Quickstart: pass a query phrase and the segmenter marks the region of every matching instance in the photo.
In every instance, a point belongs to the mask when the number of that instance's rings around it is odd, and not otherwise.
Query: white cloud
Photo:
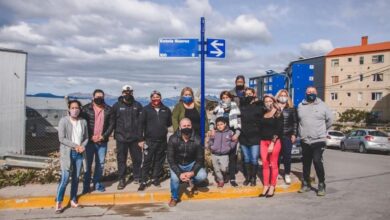
[[[307,43],[302,43],[300,46],[301,54],[305,57],[310,57],[324,55],[329,52],[333,49],[333,45],[331,41],[329,40],[324,39],[320,39],[318,40],[313,42]]]
[[[240,15],[232,22],[228,22],[222,27],[217,29],[217,34],[230,37],[234,39],[248,42],[248,41],[252,42],[261,43],[268,43],[271,39],[271,34],[267,27],[266,23],[257,19],[257,18],[252,15]]]
[[[46,41],[45,37],[42,36],[37,33],[35,33],[30,25],[24,22],[20,22],[20,23],[16,25],[8,26],[3,27],[0,31],[0,39],[7,41],[18,41],[20,42],[34,44],[45,43]]]

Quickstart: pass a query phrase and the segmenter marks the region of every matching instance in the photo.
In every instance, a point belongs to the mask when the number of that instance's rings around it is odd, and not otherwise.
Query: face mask
[[[69,112],[71,117],[73,118],[77,118],[80,112],[80,110],[78,109],[71,109]]]
[[[282,96],[278,98],[278,101],[283,104],[287,103],[288,101],[288,97],[282,97]]]
[[[128,94],[127,94],[123,96],[124,100],[129,103],[131,103],[134,99],[134,97],[132,95]]]
[[[237,86],[236,84],[236,89],[239,90],[243,90],[244,89],[244,85],[240,84],[238,84]]]
[[[264,106],[266,110],[267,111],[271,111],[272,109],[272,104],[267,104],[269,103],[265,104]]]
[[[182,101],[187,104],[194,102],[193,101],[193,97],[191,96],[182,96]]]
[[[310,94],[306,94],[306,101],[309,102],[314,102],[316,99],[317,95],[312,93]]]
[[[243,104],[250,104],[254,99],[254,97],[252,96],[246,96],[248,97],[244,97],[243,100]]]
[[[161,104],[161,100],[159,99],[155,100],[152,100],[151,102],[153,107],[154,106],[159,106]]]
[[[104,98],[102,97],[96,97],[98,98],[94,98],[94,102],[96,105],[100,105],[104,104]]]
[[[187,136],[190,136],[192,133],[192,128],[182,128],[181,131],[181,133]]]

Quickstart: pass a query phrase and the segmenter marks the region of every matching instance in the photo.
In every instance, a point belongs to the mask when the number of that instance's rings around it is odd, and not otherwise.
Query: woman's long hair
[[[265,102],[265,99],[268,98],[272,99],[273,101],[273,108],[277,109],[276,110],[275,114],[273,115],[277,118],[279,118],[281,115],[281,108],[279,107],[275,98],[272,94],[265,94],[263,97],[263,102]]]
[[[278,91],[275,97],[275,98],[277,101],[279,97],[283,92],[287,94],[288,100],[287,104],[286,105],[287,108],[292,108],[293,106],[293,102],[290,96],[288,91],[286,89],[282,89]]]

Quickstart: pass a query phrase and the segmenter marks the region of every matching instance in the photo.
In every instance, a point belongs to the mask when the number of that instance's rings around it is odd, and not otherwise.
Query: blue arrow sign
[[[173,38],[165,38],[163,39],[159,39],[159,56],[162,57],[198,57],[199,53],[199,43],[198,39],[193,39]]]
[[[225,40],[223,39],[207,39],[207,57],[214,58],[225,58]]]

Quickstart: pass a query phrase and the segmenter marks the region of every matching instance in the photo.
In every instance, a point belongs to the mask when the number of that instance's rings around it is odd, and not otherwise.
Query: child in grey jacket
[[[217,130],[214,137],[210,137],[208,144],[208,146],[212,154],[212,161],[218,187],[224,187],[224,175],[227,171],[229,162],[229,154],[234,147],[236,146],[237,142],[232,140],[234,133],[233,131],[229,130],[227,119],[223,117],[218,117],[216,120],[216,124]]]

